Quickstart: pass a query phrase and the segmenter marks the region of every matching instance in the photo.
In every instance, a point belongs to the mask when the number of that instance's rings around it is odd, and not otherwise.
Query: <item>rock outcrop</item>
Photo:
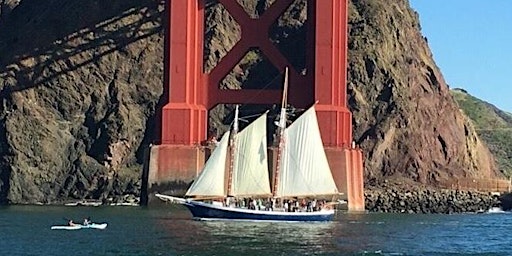
[[[164,25],[165,24],[164,0],[58,1],[0,1],[0,125],[0,203],[51,203],[68,199],[89,199],[112,200],[140,192],[140,181],[144,150],[154,139],[155,113],[162,105]],[[496,177],[492,156],[476,135],[471,125],[460,113],[432,57],[425,38],[421,34],[417,14],[411,10],[406,0],[387,1],[351,0],[350,5],[349,84],[350,107],[354,114],[354,136],[365,152],[365,175],[367,185],[378,185],[385,179],[400,177],[418,182],[435,184],[442,180],[460,177]],[[303,51],[297,50],[304,41],[307,1],[297,0],[273,27],[273,40],[299,71],[304,67]],[[207,69],[214,65],[237,40],[237,26],[216,1],[208,1],[205,60]],[[275,72],[256,51],[246,56],[221,86],[233,88],[254,84],[272,84]],[[243,0],[244,8],[254,17],[266,9],[273,1]],[[210,118],[222,118],[230,109],[222,108],[211,113]]]
[[[389,187],[383,186],[386,188],[366,191],[365,195],[365,207],[368,211],[373,212],[406,213],[431,213],[446,214],[472,212],[482,213],[494,208],[502,207],[502,203],[507,201],[492,193],[477,192],[475,191],[460,191],[443,189],[443,190],[415,187],[408,189],[393,186]]]

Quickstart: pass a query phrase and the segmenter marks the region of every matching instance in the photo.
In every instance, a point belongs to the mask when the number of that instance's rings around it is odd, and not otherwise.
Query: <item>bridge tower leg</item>
[[[164,183],[186,184],[196,176],[204,164],[205,154],[200,143],[206,139],[207,111],[219,103],[269,104],[281,103],[281,91],[220,90],[218,85],[251,47],[259,48],[277,69],[282,70],[291,64],[268,38],[271,25],[295,0],[276,0],[263,14],[259,19],[251,19],[236,0],[218,0],[237,22],[241,28],[241,38],[209,74],[203,73],[203,51],[204,31],[203,27],[205,0],[168,0],[169,20],[166,33],[165,78],[164,90],[168,102],[163,108],[161,114],[161,128],[159,145],[151,147],[149,166],[149,185]],[[347,197],[349,210],[364,210],[362,151],[352,146],[352,117],[347,105],[346,85],[347,71],[347,0],[308,0],[308,31],[306,47],[306,74],[301,74],[292,68],[290,72],[289,102],[296,107],[308,107],[318,101],[317,112],[322,137],[333,175],[340,190]],[[253,97],[256,92],[260,97]]]
[[[313,17],[314,24],[310,23],[308,39],[314,40],[313,49],[314,53],[309,60],[314,68],[314,90],[315,99],[319,101],[317,108],[318,119],[324,145],[333,175],[339,189],[345,196],[348,201],[348,209],[352,211],[364,211],[363,170],[363,160],[362,151],[352,143],[352,116],[347,104],[347,87],[348,17],[348,5],[346,0],[318,0],[312,2],[308,17]]]
[[[165,33],[164,82],[164,97],[167,103],[162,109],[159,117],[161,124],[157,129],[159,133],[158,145],[152,146],[150,152],[148,182],[150,187],[156,184],[172,182],[174,187],[178,187],[181,183],[194,179],[204,164],[205,158],[204,149],[200,146],[200,142],[205,140],[206,135],[207,117],[205,90],[203,90],[203,80],[204,2],[188,0],[168,0],[167,7],[168,16]],[[182,183],[182,187],[187,185]]]

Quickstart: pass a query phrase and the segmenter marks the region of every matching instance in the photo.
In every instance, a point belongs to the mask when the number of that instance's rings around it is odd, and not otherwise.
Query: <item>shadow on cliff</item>
[[[10,86],[3,86],[1,96],[4,97],[9,93],[43,85],[55,78],[89,64],[93,63],[103,56],[116,51],[122,51],[127,45],[163,31],[162,20],[164,9],[158,6],[164,6],[164,0],[115,0],[107,1],[55,0],[49,1],[23,0],[19,6],[15,8],[7,20],[0,24],[0,36],[3,40],[0,44],[0,75]],[[66,67],[61,70],[48,70],[48,65],[60,61],[66,61]],[[73,63],[68,59],[82,54],[80,62]],[[83,53],[94,48],[94,54],[88,56]],[[15,78],[16,84],[9,84],[9,77]],[[135,15],[141,17],[136,19],[127,18]]]
[[[163,32],[163,23],[165,0],[112,0],[106,1],[94,0],[90,1],[76,0],[50,0],[46,1],[30,0],[23,0],[9,15],[6,19],[0,20],[0,102],[9,101],[12,93],[38,87],[50,86],[55,79],[88,65],[93,65],[104,56],[117,51],[123,53],[128,45]],[[0,163],[4,168],[0,169],[0,204],[5,204],[10,185],[11,169],[7,163]],[[5,131],[5,127],[0,127],[0,145],[8,145]],[[0,158],[13,154],[7,147],[0,147]],[[0,112],[0,123],[6,117],[3,108]],[[149,141],[149,134],[147,130],[142,140]]]

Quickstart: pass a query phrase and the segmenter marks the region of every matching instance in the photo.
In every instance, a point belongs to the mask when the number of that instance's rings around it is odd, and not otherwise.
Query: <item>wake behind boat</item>
[[[165,201],[172,201],[185,205],[196,219],[224,219],[278,221],[328,221],[333,219],[334,215],[333,203],[326,203],[326,198],[339,196],[324,150],[314,106],[308,109],[288,127],[286,119],[287,69],[286,69],[282,104],[278,127],[279,135],[279,145],[277,149],[277,164],[271,179],[269,173],[269,160],[267,154],[267,113],[264,113],[244,129],[238,133],[238,105],[235,109],[235,116],[232,130],[225,133],[207,161],[202,171],[192,184],[186,193],[186,199],[159,194],[155,196]]]
[[[51,229],[54,230],[71,230],[90,229],[106,229],[107,225],[107,223],[95,224],[97,223],[90,223],[92,224],[84,225],[79,224],[71,225],[64,225],[58,226],[60,225],[52,226],[51,225]]]

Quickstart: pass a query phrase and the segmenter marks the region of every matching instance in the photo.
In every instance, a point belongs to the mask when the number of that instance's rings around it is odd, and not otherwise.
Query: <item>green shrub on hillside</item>
[[[495,158],[499,169],[503,173],[508,177],[512,177],[512,114],[501,110],[497,108],[493,105],[483,101],[469,94],[463,89],[453,89],[451,92],[453,97],[456,101],[463,112],[472,122],[480,138],[484,141]]]

